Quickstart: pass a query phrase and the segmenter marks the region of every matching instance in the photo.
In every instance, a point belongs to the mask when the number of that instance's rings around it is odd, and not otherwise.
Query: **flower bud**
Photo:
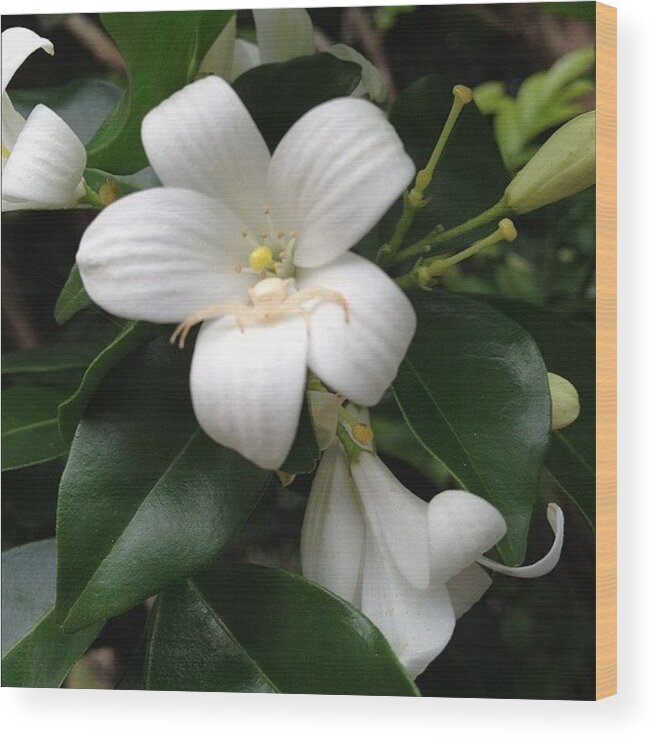
[[[548,384],[551,397],[552,413],[551,430],[558,430],[567,427],[577,419],[580,411],[579,397],[576,388],[566,379],[556,374],[548,373]]]
[[[595,136],[596,112],[590,111],[573,119],[558,129],[544,144],[507,187],[505,195],[507,205],[513,214],[522,214],[526,213],[582,191],[595,183],[596,169]]]

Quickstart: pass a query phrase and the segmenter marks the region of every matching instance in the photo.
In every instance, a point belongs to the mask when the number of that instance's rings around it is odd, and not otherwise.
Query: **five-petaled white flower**
[[[15,110],[6,89],[17,70],[32,53],[41,48],[51,55],[55,52],[50,41],[25,28],[15,27],[2,32],[2,211],[25,209],[44,209],[72,207],[85,193],[83,175],[86,164],[86,152],[79,138],[60,117],[44,105],[37,105],[26,120]]]
[[[231,87],[218,77],[203,78],[178,92],[145,116],[141,135],[149,160],[164,186],[128,196],[103,210],[83,235],[76,260],[86,289],[95,302],[116,316],[162,323],[181,322],[173,337],[182,342],[190,326],[204,320],[195,345],[190,378],[192,401],[198,421],[208,435],[265,468],[280,468],[291,448],[302,404],[307,366],[330,387],[359,404],[375,405],[395,376],[416,327],[413,307],[392,280],[372,262],[348,252],[378,221],[413,178],[414,167],[393,128],[379,109],[365,100],[339,98],[312,109],[290,128],[272,156],[249,114]]]
[[[256,32],[257,44],[236,37],[237,25],[233,16],[207,53],[200,66],[200,72],[217,75],[232,82],[246,71],[262,64],[286,62],[297,57],[315,54],[314,33],[311,18],[304,8],[268,9],[253,9]],[[369,96],[373,101],[380,102],[385,100],[387,93],[384,81],[378,69],[361,54],[347,44],[339,43],[328,48],[327,52],[339,59],[357,64],[361,67],[361,81],[351,95],[357,97]]]
[[[324,454],[313,484],[302,529],[301,558],[304,575],[344,598],[365,613],[383,633],[412,677],[419,675],[444,648],[450,639],[457,619],[474,605],[489,587],[491,580],[480,565],[511,576],[531,578],[547,574],[558,563],[563,540],[564,527],[562,511],[554,504],[548,505],[547,516],[555,535],[554,543],[548,554],[535,564],[516,568],[507,567],[482,556],[505,535],[506,526],[502,515],[484,499],[464,491],[445,491],[438,494],[427,504],[402,485],[375,454],[363,450],[358,461],[350,465],[340,443],[334,442]]]

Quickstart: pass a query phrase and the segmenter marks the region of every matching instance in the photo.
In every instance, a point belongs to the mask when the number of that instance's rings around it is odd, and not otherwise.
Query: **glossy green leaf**
[[[173,690],[389,695],[417,696],[417,691],[381,634],[365,617],[348,604],[317,585],[284,571],[260,566],[224,564],[159,597],[151,633],[146,664],[145,686],[150,689]]]
[[[499,202],[509,181],[509,176],[501,157],[490,124],[479,111],[474,103],[465,107],[444,151],[431,184],[427,190],[428,204],[418,213],[408,237],[408,243],[423,235],[439,223],[449,229]],[[390,112],[390,119],[418,168],[424,167],[431,154],[452,105],[452,86],[438,75],[431,75],[414,82],[399,95]],[[400,212],[398,204],[386,221],[390,234]],[[477,237],[473,231],[465,238],[464,244]]]
[[[516,323],[488,305],[454,294],[436,291],[414,298],[419,327],[393,386],[394,394],[408,424],[424,447],[447,467],[463,488],[485,498],[498,508],[506,520],[508,532],[497,548],[508,564],[519,564],[523,559],[539,476],[549,440],[550,402],[545,366],[535,341]]]
[[[261,65],[246,72],[235,81],[234,88],[250,113],[271,150],[275,149],[278,142],[295,121],[313,107],[334,98],[348,96],[360,83],[361,69],[357,64],[341,61],[327,52],[311,56],[300,57],[284,63]]]
[[[19,350],[2,355],[2,374],[6,376],[13,375],[34,375],[38,376],[56,373],[65,373],[71,371],[83,372],[115,333],[115,329],[111,327],[101,330],[88,337],[74,336],[63,336],[56,341],[40,345],[32,349]]]
[[[595,529],[596,495],[595,466],[596,462],[596,358],[594,329],[574,322],[554,311],[509,301],[502,301],[494,304],[527,330],[537,342],[548,370],[564,377],[572,383],[578,391],[581,410],[578,419],[570,426],[552,433],[552,438],[545,464],[553,478],[579,509],[591,528]]]
[[[105,376],[117,363],[160,331],[160,327],[145,322],[127,321],[117,325],[116,333],[112,339],[97,355],[89,365],[76,391],[61,403],[58,414],[59,430],[63,439],[70,443],[86,406]]]
[[[68,446],[59,433],[58,420],[58,405],[69,396],[75,386],[75,381],[56,384],[18,383],[3,391],[2,416],[2,471],[33,465],[54,459],[66,453]]]
[[[160,337],[125,359],[104,382],[85,412],[72,445],[69,460],[61,482],[57,525],[58,563],[57,617],[66,630],[74,630],[118,613],[205,566],[230,542],[255,506],[271,474],[252,465],[236,453],[216,445],[199,430],[190,403],[188,383],[190,353],[172,348],[166,337]]]
[[[72,666],[85,651],[100,631],[102,624],[93,625],[73,635],[67,635],[57,626],[52,609],[55,599],[55,564],[56,550],[55,541],[51,539],[31,543],[2,553],[2,686],[55,688],[61,684]]]
[[[92,302],[84,288],[78,267],[75,263],[72,268],[65,284],[57,300],[54,311],[55,318],[58,324],[63,325],[78,312],[92,305]]]
[[[204,55],[232,15],[232,11],[125,12],[107,13],[101,15],[102,22],[121,52],[126,62],[128,73],[127,89],[117,104],[87,147],[89,166],[118,174],[132,174],[148,164],[141,142],[140,134],[141,122],[149,110],[194,79]]]
[[[28,90],[11,91],[10,96],[16,108],[25,118],[39,102],[49,107],[67,123],[85,145],[90,140],[117,103],[122,94],[122,89],[117,85],[106,80],[90,78],[72,81],[64,85],[44,88],[32,88]]]

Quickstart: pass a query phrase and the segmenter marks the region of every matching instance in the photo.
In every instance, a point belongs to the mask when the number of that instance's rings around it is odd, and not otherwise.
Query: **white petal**
[[[364,524],[363,515],[357,500],[346,457],[339,443],[334,442],[323,455],[313,482],[305,513],[301,535],[301,559],[303,575],[327,588],[355,605],[359,600],[360,573],[364,544]]]
[[[235,272],[235,265],[246,260],[244,244],[240,235],[241,223],[222,203],[195,192],[171,188],[154,188],[122,198],[101,212],[84,233],[76,258],[86,290],[96,303],[116,316],[162,323],[179,322],[193,312],[212,304],[230,299],[237,293],[246,298],[246,291],[257,280],[255,276]]]
[[[2,193],[4,200],[14,202],[29,201],[41,208],[61,208],[73,205],[83,192],[80,187],[86,163],[86,152],[78,137],[60,117],[44,105],[37,105],[29,116],[16,141],[3,171]]]
[[[545,575],[551,571],[557,564],[560,558],[564,537],[564,516],[562,510],[555,503],[550,503],[547,508],[547,518],[554,534],[554,541],[548,553],[538,561],[530,565],[518,567],[508,567],[484,557],[477,559],[480,564],[492,570],[503,574],[520,578],[533,578]]]
[[[288,318],[278,323],[246,326],[242,333],[233,316],[204,323],[198,336],[191,367],[191,396],[196,416],[203,430],[217,442],[235,450],[259,466],[268,469],[278,469],[284,463],[294,439],[302,404],[306,373],[307,336],[305,322],[300,317]]]
[[[29,29],[20,27],[13,27],[2,32],[2,92],[4,93],[10,81],[18,69],[31,54],[38,49],[42,49],[50,55],[54,55],[54,47],[49,40],[39,36]]]
[[[338,395],[329,392],[317,390],[309,390],[306,394],[316,440],[320,450],[326,450],[335,440],[340,408],[342,401]]]
[[[361,68],[361,81],[358,86],[351,94],[354,97],[360,97],[366,95],[372,100],[376,102],[382,102],[386,99],[387,93],[385,83],[378,69],[368,60],[361,54],[351,47],[345,44],[340,43],[332,46],[328,49],[328,53],[341,60],[358,64]]]
[[[299,267],[314,267],[327,263],[350,249],[376,224],[412,179],[414,167],[394,129],[380,110],[370,102],[348,98],[339,98],[322,104],[312,109],[293,125],[280,142],[272,158],[267,184],[272,211],[277,226],[286,231],[296,230],[298,237],[294,260]]]
[[[506,523],[496,508],[483,499],[468,492],[454,490],[441,492],[431,500],[428,506],[428,515],[431,556],[431,578],[433,583],[445,583],[476,561],[485,552],[495,545],[506,533]]]
[[[2,93],[2,145],[7,151],[11,152],[22,129],[25,123],[25,119],[16,111],[7,93]],[[3,170],[6,163],[5,155],[2,156],[2,164]]]
[[[216,75],[224,79],[230,79],[234,53],[236,36],[236,16],[233,15],[211,46],[207,52],[200,65],[199,70],[199,74],[211,74]]]
[[[311,310],[309,366],[327,384],[357,404],[371,406],[376,404],[395,377],[415,331],[416,321],[414,310],[404,293],[380,268],[358,255],[347,254],[325,267],[298,271],[297,282],[299,290],[315,287],[336,291],[341,294],[348,304],[348,322],[341,304],[335,301],[323,300]]]
[[[253,68],[258,66],[262,63],[259,48],[254,44],[243,39],[236,39],[231,69],[231,80],[235,80],[242,74]]]
[[[427,515],[427,504],[401,484],[377,456],[363,451],[358,461],[351,465],[352,475],[362,502],[368,526],[381,548],[389,553],[390,557],[406,580],[416,588],[426,589],[430,581],[430,567]]]
[[[384,551],[376,546],[376,542],[368,533],[362,581],[362,602],[361,609],[383,633],[405,668],[413,678],[420,674],[444,648],[450,639],[455,625],[455,617],[446,586],[437,586],[423,590],[415,588],[404,579]]]
[[[475,563],[466,568],[456,576],[447,582],[447,587],[455,613],[456,618],[460,618],[465,613],[480,600],[491,584],[492,580],[481,566]]]
[[[143,144],[150,162],[163,185],[191,189],[222,200],[247,224],[253,228],[258,227],[263,205],[267,204],[265,193],[265,178],[270,159],[268,148],[243,104],[227,82],[215,76],[210,76],[193,83],[178,91],[147,114],[142,125]]]
[[[307,11],[301,8],[290,9],[254,9],[253,13],[255,21],[257,41],[263,64],[284,62],[299,56],[312,55],[315,50],[314,46],[312,22]]]

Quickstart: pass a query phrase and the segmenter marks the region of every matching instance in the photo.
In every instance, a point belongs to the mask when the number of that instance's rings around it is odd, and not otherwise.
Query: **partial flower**
[[[553,373],[547,373],[551,402],[551,427],[552,431],[563,429],[571,424],[578,418],[580,411],[580,404],[578,392],[572,383],[565,378]]]
[[[50,41],[25,28],[15,27],[2,32],[2,210],[63,208],[73,206],[85,193],[83,175],[86,164],[86,152],[78,137],[60,117],[44,105],[37,105],[26,120],[15,110],[6,89],[17,70],[32,53],[41,49],[52,55],[54,50]]]
[[[164,186],[124,197],[101,212],[82,237],[77,261],[86,290],[94,301],[116,316],[162,323],[180,323],[173,338],[182,343],[190,327],[202,321],[193,356],[190,382],[193,405],[200,425],[215,441],[236,450],[263,468],[280,468],[290,450],[301,409],[308,367],[329,387],[360,404],[375,405],[393,379],[414,332],[416,319],[410,302],[392,280],[373,263],[348,251],[375,225],[412,179],[415,168],[383,112],[367,101],[345,98],[330,101],[307,112],[286,134],[272,155],[238,96],[224,80],[208,76],[179,91],[145,116],[141,137],[151,164]]]
[[[207,53],[200,66],[201,74],[213,74],[232,82],[246,71],[262,64],[285,62],[300,56],[313,55],[315,51],[313,26],[308,12],[302,8],[286,9],[254,9],[257,44],[238,38],[236,20],[233,16]],[[345,44],[335,44],[326,51],[339,59],[355,63],[361,67],[361,81],[352,94],[355,98],[366,96],[376,102],[383,102],[387,94],[385,83],[377,68],[361,54]]]
[[[505,535],[506,525],[502,516],[490,503],[468,492],[455,490],[439,493],[427,504],[402,485],[375,454],[362,451],[357,462],[350,463],[339,442],[335,442],[324,454],[311,489],[302,530],[301,555],[303,574],[355,605],[380,629],[411,676],[416,677],[439,655],[451,638],[456,620],[481,598],[492,582],[482,566],[512,576],[530,578],[546,574],[558,563],[562,546],[564,526],[562,511],[554,504],[548,505],[547,516],[556,537],[548,554],[535,564],[517,568],[506,567],[482,556]]]

